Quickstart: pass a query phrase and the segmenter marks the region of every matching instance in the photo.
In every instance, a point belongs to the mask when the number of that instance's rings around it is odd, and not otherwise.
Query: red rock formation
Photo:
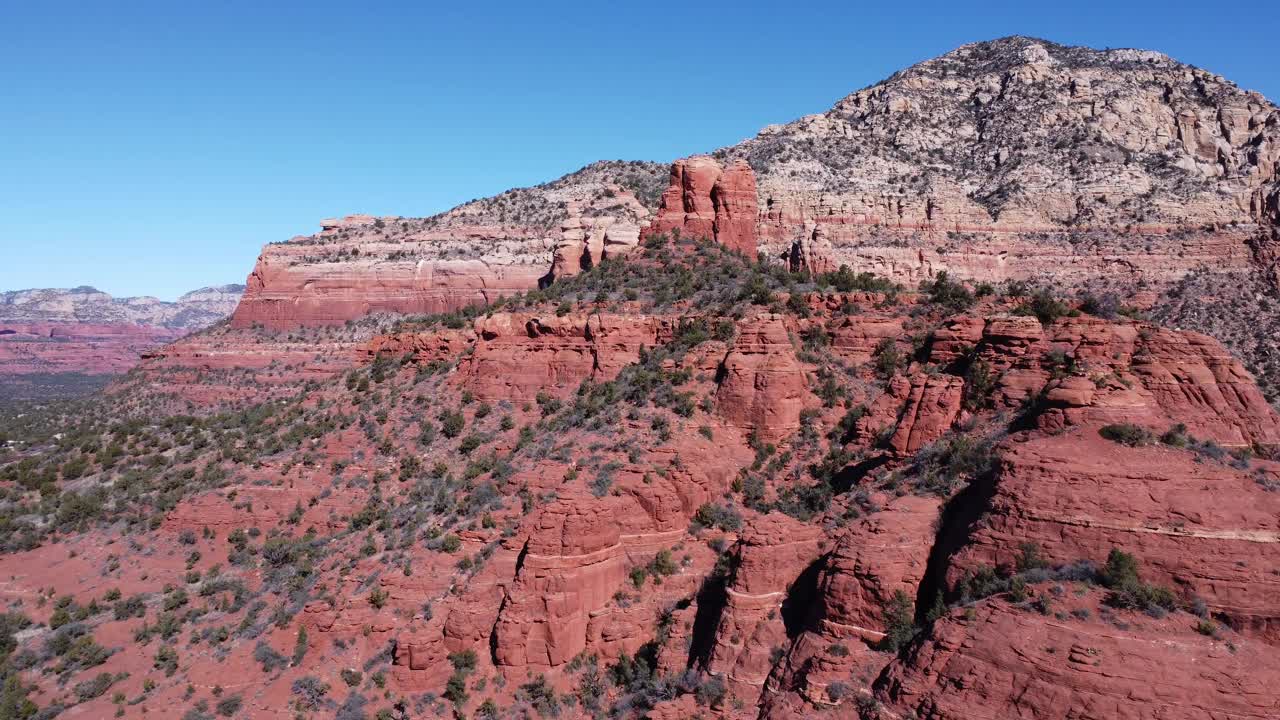
[[[934,334],[929,360],[937,364],[949,364],[971,355],[988,363],[999,403],[1012,409],[1035,398],[1042,390],[1049,410],[1041,420],[1057,425],[1070,424],[1130,422],[1162,431],[1178,422],[1186,424],[1193,435],[1231,447],[1272,447],[1280,443],[1280,421],[1244,367],[1214,339],[1191,332],[1177,332],[1145,324],[1113,322],[1087,316],[1063,319],[1046,328],[1034,317],[995,315],[980,321],[976,318],[952,319]],[[948,410],[943,416],[955,419],[951,405],[944,403]],[[931,382],[947,384],[945,378]]]
[[[602,314],[557,316],[553,314],[497,313],[478,319],[475,324],[475,351],[462,358],[460,367],[466,386],[479,397],[489,400],[531,400],[540,392],[563,394],[576,390],[582,381],[590,379],[600,382],[613,379],[623,367],[637,361],[641,347],[651,348],[670,337],[672,321],[651,316]]]
[[[864,314],[859,314],[842,318],[831,332],[833,348],[842,359],[855,365],[867,362],[872,358],[879,344],[886,339],[896,340],[904,334],[903,318]],[[864,297],[850,298],[849,302],[865,306],[875,301],[870,298]]]
[[[517,578],[504,605],[496,629],[495,658],[500,665],[551,667],[566,663],[585,648],[589,614],[605,605],[627,577],[628,567],[612,503],[593,503],[577,497],[564,497],[543,510],[523,551]]]
[[[930,346],[930,360],[939,364],[948,365],[966,357],[983,338],[986,324],[983,318],[969,315],[950,318],[934,331]]]
[[[964,382],[962,378],[948,375],[926,375],[914,375],[908,381],[900,377],[895,379],[895,395],[905,394],[906,404],[899,416],[897,428],[889,442],[891,448],[900,454],[910,454],[939,438],[951,429],[960,414]],[[909,388],[904,392],[898,387],[909,381]]]
[[[730,424],[757,433],[762,440],[771,441],[784,437],[799,427],[799,416],[804,403],[806,380],[781,317],[765,315],[739,326],[738,334],[722,364],[722,376],[716,395],[717,412]]]
[[[831,707],[855,691],[856,686],[868,687],[885,663],[885,655],[873,648],[884,638],[885,610],[896,592],[906,593],[913,601],[926,568],[941,504],[937,498],[906,496],[894,498],[874,497],[884,508],[859,520],[842,533],[824,560],[817,584],[817,602],[803,632],[795,640],[769,680],[760,717],[773,719],[802,717],[813,708]]]
[[[737,449],[727,458],[722,448],[701,438],[682,440],[677,451],[653,454],[646,467],[665,467],[665,478],[651,478],[640,467],[617,468],[613,493],[598,498],[578,488],[560,486],[556,500],[540,510],[528,531],[526,544],[498,576],[474,584],[463,605],[453,608],[444,629],[451,650],[482,641],[492,628],[494,658],[503,668],[557,669],[585,650],[607,660],[635,651],[650,639],[656,613],[695,592],[702,576],[681,569],[639,604],[623,606],[615,600],[620,591],[635,589],[628,575],[635,566],[645,566],[659,551],[668,550],[682,539],[695,510],[728,487],[733,469],[746,462],[748,454]],[[709,460],[713,456],[729,462],[718,466]],[[703,564],[714,562],[703,549]],[[509,582],[497,579],[506,571]]]
[[[917,588],[924,575],[929,553],[936,535],[935,526],[939,516],[940,500],[930,497],[903,496],[889,500],[882,509],[858,521],[839,538],[824,568],[819,584],[821,600],[820,629],[827,637],[842,638],[853,637],[877,643],[883,636],[885,626],[884,611],[895,591],[902,591],[914,600]]]
[[[449,651],[462,651],[488,643],[500,610],[519,569],[520,557],[528,537],[514,537],[504,541],[491,561],[480,574],[473,576],[459,602],[448,609],[445,625],[437,630],[442,636],[442,641]],[[433,632],[429,628],[417,632],[421,642],[433,642]]]
[[[671,168],[670,184],[664,193],[655,221],[642,234],[647,235],[677,230],[683,234],[712,240],[752,258],[756,256],[758,201],[754,173],[746,163],[739,161],[724,169],[714,158],[699,156],[674,162]]]
[[[742,161],[736,161],[728,166],[717,180],[710,194],[715,214],[713,226],[714,238],[717,242],[750,258],[756,257],[758,209],[757,191],[754,172],[748,164]]]
[[[404,632],[397,637],[393,669],[397,683],[406,690],[429,691],[443,686],[452,672],[452,668],[448,660],[448,652],[443,641],[443,635],[438,620],[426,624],[416,632]]]
[[[1280,643],[1280,578],[1274,574],[1272,557],[1280,541],[1275,522],[1280,513],[1280,495],[1266,490],[1258,480],[1277,476],[1275,464],[1257,460],[1252,471],[1238,470],[1222,462],[1198,459],[1193,451],[1166,447],[1130,448],[1099,437],[1096,427],[1081,427],[1059,435],[1012,444],[1004,451],[989,508],[963,548],[953,557],[948,575],[953,586],[980,565],[1014,567],[1022,543],[1037,543],[1046,559],[1060,564],[1085,559],[1101,564],[1112,548],[1119,548],[1141,559],[1145,579],[1172,587],[1187,600],[1202,598],[1214,614],[1226,618],[1243,631]]]
[[[323,222],[321,233],[266,246],[247,282],[245,294],[231,321],[237,329],[258,325],[274,329],[336,325],[374,313],[418,314],[443,312],[536,288],[540,283],[580,271],[609,254],[624,255],[638,242],[639,228],[650,212],[621,182],[644,174],[645,164],[598,163],[556,181],[468,203],[431,218],[375,218],[364,214]]]
[[[876,697],[886,704],[881,717],[900,717],[906,713],[924,720],[999,719],[1017,717],[1055,719],[1084,718],[1198,720],[1209,716],[1253,720],[1275,717],[1280,707],[1280,668],[1274,648],[1233,636],[1229,642],[1196,633],[1194,617],[1181,612],[1158,620],[1133,612],[1111,621],[1098,615],[1101,592],[1054,594],[1044,586],[1032,590],[1047,597],[1056,613],[1047,615],[993,598],[970,608],[954,610],[934,627],[929,637],[892,664],[879,684]]]
[[[400,245],[361,243],[351,246],[364,254],[344,261],[318,262],[310,259],[318,247],[307,243],[293,242],[267,246],[247,280],[245,294],[232,319],[233,328],[260,326],[277,330],[338,324],[375,312],[425,314],[449,311],[469,304],[482,303],[537,287],[538,281],[547,271],[546,260],[515,255],[460,259],[386,259],[395,253],[406,251]],[[521,241],[502,228],[475,228],[465,233],[456,231],[443,238],[429,234],[419,247],[434,252],[448,241],[500,247]]]
[[[801,596],[804,591],[794,587],[814,583],[814,577],[802,577],[817,559],[824,544],[822,534],[818,528],[800,523],[782,514],[775,513],[756,519],[743,533],[735,550],[735,569],[726,590],[726,603],[721,615],[707,667],[710,673],[724,678],[733,697],[748,703],[756,702],[775,661],[771,654],[775,648],[786,647],[788,636],[783,614],[789,589]],[[800,615],[809,611],[803,599],[797,598],[798,606],[789,610]]]
[[[1280,429],[1275,412],[1268,404],[1250,375],[1216,340],[1200,334],[1152,327],[1140,340],[1133,361],[1133,371],[1152,395],[1155,403],[1169,419],[1185,423],[1199,436],[1230,446],[1275,446],[1280,444]]]

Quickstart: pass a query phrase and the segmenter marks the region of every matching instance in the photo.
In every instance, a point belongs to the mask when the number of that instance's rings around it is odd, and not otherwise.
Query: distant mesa
[[[77,393],[97,386],[82,382],[81,376],[106,376],[124,373],[134,366],[145,352],[223,320],[233,311],[245,286],[232,284],[202,288],[185,294],[173,303],[150,297],[113,297],[87,285],[69,289],[30,289],[0,293],[0,388],[25,395],[57,394],[63,385]],[[34,389],[30,382],[39,375],[42,385]]]

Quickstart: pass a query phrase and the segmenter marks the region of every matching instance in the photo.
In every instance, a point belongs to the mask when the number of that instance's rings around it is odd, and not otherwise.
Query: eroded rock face
[[[575,275],[598,264],[607,257],[624,257],[632,251],[639,242],[640,223],[647,223],[648,209],[621,187],[609,186],[606,192],[623,204],[628,212],[620,215],[600,215],[584,216],[582,204],[578,202],[569,203],[567,210],[569,216],[561,226],[561,238],[554,251],[550,272],[544,282]]]
[[[989,507],[964,546],[952,557],[948,578],[954,586],[981,565],[1014,567],[1021,543],[1036,543],[1054,563],[1066,563],[1086,559],[1102,565],[1112,548],[1119,548],[1141,558],[1147,579],[1172,587],[1188,602],[1200,597],[1214,614],[1230,621],[1235,627],[1273,643],[1280,642],[1276,624],[1280,614],[1280,578],[1274,572],[1274,553],[1280,542],[1275,519],[1280,516],[1280,494],[1267,491],[1263,484],[1277,472],[1271,463],[1257,462],[1252,470],[1238,470],[1222,462],[1198,459],[1192,451],[1165,447],[1131,448],[1100,438],[1095,427],[1085,427],[1054,436],[1013,444],[1004,452]]]
[[[758,200],[754,171],[744,162],[736,162],[725,167],[711,157],[698,156],[677,161],[672,165],[668,189],[664,192],[656,218],[646,232],[650,234],[678,231],[685,235],[712,240],[752,258],[756,256],[757,238]]]
[[[592,503],[568,497],[547,508],[534,528],[519,561],[518,574],[496,626],[495,660],[502,665],[545,667],[563,665],[585,648],[589,614],[605,605],[627,577],[628,567],[613,503]]]
[[[788,615],[802,616],[808,612],[817,569],[815,564],[825,543],[819,530],[777,513],[760,518],[743,533],[735,550],[735,569],[726,589],[725,605],[719,621],[707,666],[710,673],[725,679],[733,697],[748,703],[756,702],[775,661],[771,654],[788,643]]]
[[[722,363],[721,377],[716,395],[718,413],[729,423],[743,429],[756,432],[762,440],[769,441],[783,437],[797,428],[807,384],[782,318],[765,315],[742,325],[727,355]]]
[[[1063,615],[1047,615],[1000,600],[987,600],[968,610],[957,610],[936,624],[929,638],[912,647],[902,660],[892,663],[877,686],[876,697],[887,705],[880,717],[899,717],[904,711],[927,720],[1026,717],[1067,719],[1076,717],[1193,719],[1216,716],[1253,719],[1272,718],[1280,704],[1280,670],[1273,647],[1245,640],[1231,644],[1196,633],[1186,614],[1158,620],[1138,614],[1118,625],[1099,616],[1101,593],[1095,591],[1080,595],[1068,592],[1050,601]]]
[[[909,454],[917,451],[940,437],[950,430],[960,415],[964,384],[963,380],[954,376],[940,375],[919,375],[895,382],[897,386],[909,382],[905,389],[898,390],[906,397],[906,406],[899,418],[897,428],[889,442],[891,448],[900,453]]]
[[[997,377],[996,393],[1002,402],[1011,406],[1028,401],[1044,387],[1048,422],[1108,424],[1114,422],[1136,423],[1162,431],[1177,423],[1185,423],[1194,435],[1229,447],[1274,446],[1280,439],[1276,416],[1247,371],[1213,339],[1194,333],[1180,333],[1148,325],[1108,322],[1091,317],[1065,318],[1046,328],[1032,317],[1002,316],[987,319],[975,348],[976,356],[987,361]],[[953,356],[945,344],[942,359]]]
[[[803,621],[803,629],[775,669],[763,696],[761,718],[801,718],[813,708],[831,708],[856,686],[868,687],[884,665],[884,655],[875,647],[885,638],[886,610],[897,591],[914,601],[934,543],[941,502],[935,498],[904,496],[893,498],[875,497],[882,508],[845,529],[822,561],[817,581],[816,601]]]
[[[882,639],[885,627],[884,611],[896,590],[905,593],[914,601],[917,589],[925,571],[929,553],[934,541],[941,502],[937,498],[902,496],[888,501],[882,510],[860,520],[840,537],[826,562],[819,584],[821,606],[819,627],[826,636],[837,638],[856,638],[873,643]]]
[[[868,362],[873,356],[880,343],[886,340],[895,341],[905,334],[903,317],[860,314],[844,318],[835,328],[832,333],[832,345],[842,358],[855,364]],[[877,301],[873,296],[852,297],[847,301],[866,306]]]
[[[565,394],[576,390],[584,380],[605,381],[613,379],[622,368],[637,361],[642,347],[651,348],[671,337],[672,324],[669,319],[642,315],[593,314],[545,315],[498,313],[477,319],[474,330],[477,339],[474,352],[463,359],[461,367],[467,386],[479,397],[489,400],[532,400],[539,392]]]
[[[710,194],[715,214],[713,226],[714,238],[717,242],[750,258],[756,256],[758,201],[754,170],[745,162],[737,161],[727,166],[716,182]]]
[[[745,462],[749,454],[735,448],[730,456],[710,441],[686,439],[674,451],[652,455],[649,465],[616,468],[612,493],[599,496],[580,489],[562,488],[557,499],[540,510],[520,544],[511,539],[500,553],[501,562],[472,583],[460,602],[451,605],[443,631],[451,652],[490,642],[496,666],[516,671],[559,670],[585,650],[607,662],[635,652],[652,639],[654,617],[695,594],[703,577],[681,566],[671,574],[641,583],[647,592],[640,594],[631,571],[647,566],[660,552],[676,563],[674,547],[680,544],[694,510],[726,490],[731,480],[729,467]],[[696,566],[712,563],[709,551],[698,548]],[[684,658],[674,649],[668,658],[673,667],[684,665]],[[664,466],[663,477],[653,478],[646,469]],[[730,461],[728,466],[712,464],[712,456]],[[636,592],[637,600],[618,601]]]
[[[815,276],[838,270],[838,264],[835,258],[834,250],[827,236],[827,230],[821,225],[815,224],[811,230],[807,226],[799,238],[793,241],[786,260],[793,272],[807,272]]]
[[[728,160],[746,159],[756,171],[762,211],[759,237],[771,256],[785,255],[796,241],[809,241],[813,224],[822,227],[836,262],[913,282],[945,269],[954,275],[990,280],[1043,277],[1070,284],[1108,277],[1161,282],[1177,278],[1205,262],[1224,268],[1251,264],[1249,244],[1259,220],[1269,223],[1266,198],[1274,197],[1280,161],[1280,117],[1274,104],[1215,75],[1154,52],[1066,47],[1033,38],[1015,37],[967,45],[846,97],[829,111],[763,130],[755,137],[725,151]],[[964,184],[975,172],[981,179],[976,191]]]
[[[538,238],[500,227],[476,227],[427,232],[409,243],[400,240],[386,241],[372,224],[344,234],[331,230],[314,237],[266,246],[247,281],[245,295],[232,318],[233,328],[261,327],[278,330],[339,324],[375,312],[426,314],[448,311],[537,287],[539,278],[545,275],[553,241],[548,237]],[[482,257],[465,251],[466,247],[485,247],[489,249]]]
[[[267,246],[258,259],[231,324],[238,328],[258,326],[279,330],[340,324],[377,312],[415,314],[443,312],[536,288],[555,277],[574,274],[611,253],[621,256],[632,249],[656,199],[647,194],[661,182],[657,164],[601,162],[550,183],[468,203],[431,218],[376,218],[362,214],[323,222],[321,233]]]

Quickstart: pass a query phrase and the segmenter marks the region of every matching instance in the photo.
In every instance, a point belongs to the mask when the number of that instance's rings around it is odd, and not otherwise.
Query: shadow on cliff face
[[[916,619],[918,623],[924,623],[928,611],[940,593],[945,601],[954,599],[954,589],[946,587],[946,577],[952,556],[966,544],[977,523],[988,510],[995,495],[1000,470],[998,461],[993,469],[976,477],[945,504],[938,522],[938,528],[915,599]]]
[[[689,669],[706,669],[716,644],[716,635],[727,605],[728,594],[727,590],[733,570],[720,568],[706,577],[697,595],[697,610],[694,621],[687,665]],[[788,640],[793,642],[818,620],[820,603],[819,580],[828,560],[828,555],[824,554],[814,560],[790,583],[781,607],[781,615]]]
[[[703,582],[697,594],[697,608],[692,631],[687,668],[705,668],[709,662],[715,643],[716,631],[720,623],[727,601],[727,592],[728,574],[713,572]]]
[[[793,641],[817,619],[820,595],[819,590],[819,579],[829,557],[824,554],[809,564],[791,584],[781,607],[781,612],[788,639]]]
[[[496,666],[498,665],[497,647],[498,643],[498,625],[506,608],[509,596],[509,590],[504,592],[497,612],[494,616],[494,621],[489,634],[488,643],[491,662]],[[522,546],[516,560],[515,568],[512,577],[512,581],[519,577],[528,553],[528,542],[526,541]]]
[[[846,493],[857,485],[873,471],[887,464],[891,458],[888,454],[880,454],[854,464],[849,465],[838,471],[830,480],[830,484],[837,495]]]

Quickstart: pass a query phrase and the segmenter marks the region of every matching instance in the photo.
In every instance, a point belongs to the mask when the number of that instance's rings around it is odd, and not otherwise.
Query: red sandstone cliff
[[[650,234],[677,231],[690,236],[712,240],[749,257],[754,257],[757,249],[758,197],[755,174],[745,162],[736,162],[726,167],[711,157],[694,157],[672,164],[668,188],[663,194],[656,218],[646,231]]]
[[[842,292],[825,279],[749,263],[756,250],[814,274],[845,264],[915,281],[943,268],[980,280],[1038,277],[1167,283],[1202,261],[1257,271],[1259,218],[1245,196],[1268,198],[1274,109],[1212,77],[1151,53],[1086,51],[1017,38],[963,48],[848,98],[830,113],[771,130],[725,154],[676,162],[659,203],[656,168],[611,165],[423,220],[352,218],[265,251],[234,322],[151,353],[145,368],[113,389],[109,411],[85,416],[76,442],[27,446],[5,466],[4,594],[40,625],[10,635],[42,706],[78,697],[77,713],[114,713],[107,693],[92,694],[98,659],[131,715],[239,696],[250,714],[327,711],[356,701],[390,713],[438,713],[512,712],[734,718],[1274,717],[1280,701],[1275,682],[1280,420],[1245,366],[1212,338],[1013,289],[950,300],[909,288]],[[542,284],[545,291],[449,320],[401,317],[491,300]],[[1035,128],[1098,124],[1100,133],[1059,148]],[[1132,555],[1135,585],[1117,586],[1101,572],[1114,550]],[[1189,185],[1145,165],[1163,153]],[[103,613],[112,587],[141,599]],[[969,192],[957,183],[977,167],[983,182]],[[76,635],[119,650],[101,656]]]

